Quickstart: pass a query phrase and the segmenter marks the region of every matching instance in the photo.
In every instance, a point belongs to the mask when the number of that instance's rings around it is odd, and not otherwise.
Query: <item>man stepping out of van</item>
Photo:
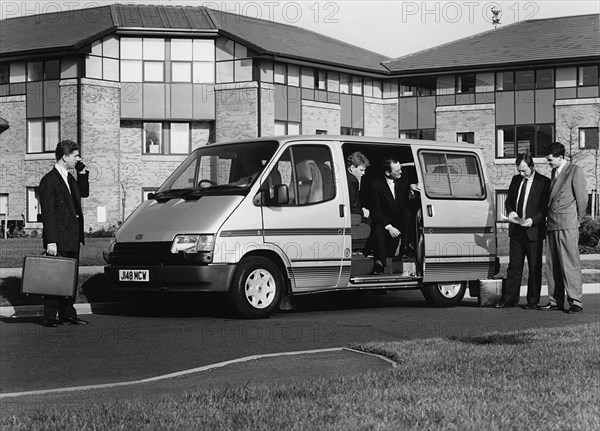
[[[550,179],[540,174],[534,170],[534,161],[529,153],[518,154],[515,162],[518,173],[512,178],[505,203],[509,224],[509,263],[507,273],[506,289],[496,308],[516,307],[519,301],[520,289],[525,257],[527,257],[529,272],[527,294],[527,304],[522,307],[527,310],[541,309],[538,303],[540,298],[542,275],[542,256],[543,242],[546,230],[546,219],[550,190]]]
[[[386,156],[383,162],[383,169],[384,175],[374,180],[371,186],[372,190],[372,206],[371,210],[372,222],[372,234],[374,253],[374,264],[371,274],[383,274],[387,256],[392,256],[397,248],[401,233],[400,228],[405,224],[406,211],[410,206],[409,198],[411,188],[417,189],[417,184],[410,184],[410,179],[402,176],[402,167],[398,159],[393,156]],[[406,231],[402,233],[406,238]]]

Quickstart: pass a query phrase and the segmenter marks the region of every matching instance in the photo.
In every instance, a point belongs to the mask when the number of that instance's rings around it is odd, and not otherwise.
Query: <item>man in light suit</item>
[[[582,284],[580,258],[578,247],[580,223],[584,217],[588,199],[585,175],[582,169],[570,163],[565,160],[565,148],[561,143],[555,142],[548,147],[546,158],[552,170],[552,176],[547,223],[548,237],[546,257],[549,303],[541,308],[545,310],[563,310],[570,314],[583,312],[582,295]],[[565,289],[570,309],[564,309]]]
[[[43,226],[43,244],[47,254],[79,259],[80,243],[84,245],[84,229],[81,197],[89,197],[89,187],[88,174],[81,160],[79,153],[79,147],[75,142],[68,140],[60,141],[55,150],[56,163],[51,171],[42,178],[39,190],[41,211]],[[62,324],[83,325],[89,323],[78,318],[74,307],[75,297],[63,297],[47,295],[44,299],[44,326],[51,327],[56,327]],[[77,180],[69,173],[69,169],[77,169]]]
[[[516,307],[518,303],[525,256],[527,258],[529,272],[527,294],[527,303],[523,308],[529,310],[537,310],[539,305],[542,277],[542,260],[543,242],[546,231],[546,218],[550,189],[550,179],[540,174],[534,170],[534,161],[530,154],[524,153],[517,156],[515,163],[519,174],[512,178],[505,203],[506,210],[510,219],[524,220],[521,224],[509,223],[509,230],[510,243],[506,290],[496,308]]]

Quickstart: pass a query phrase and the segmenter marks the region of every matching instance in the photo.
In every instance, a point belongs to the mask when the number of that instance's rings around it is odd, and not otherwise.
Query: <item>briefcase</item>
[[[479,282],[479,288],[478,305],[481,307],[490,306],[494,306],[501,300],[503,292],[503,287],[507,281],[504,279],[480,279]]]
[[[26,256],[24,260],[21,283],[21,290],[23,294],[50,295],[68,297],[75,296],[77,285],[77,260],[73,258],[69,258],[41,255],[43,256]]]

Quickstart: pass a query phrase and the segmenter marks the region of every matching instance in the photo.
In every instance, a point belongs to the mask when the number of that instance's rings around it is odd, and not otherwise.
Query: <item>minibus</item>
[[[496,251],[496,218],[494,198],[488,182],[481,148],[466,143],[345,136],[301,136],[267,137],[206,145],[193,151],[155,193],[149,195],[121,225],[106,255],[105,273],[113,289],[140,292],[173,291],[226,292],[238,314],[245,318],[264,318],[279,310],[293,309],[295,296],[331,291],[420,289],[427,302],[434,306],[454,306],[462,300],[468,287],[471,296],[477,296],[480,280],[491,278],[498,272],[499,262]],[[370,232],[369,217],[353,226],[349,205],[349,192],[345,160],[357,150],[366,156],[370,164],[361,180],[361,194],[368,206],[370,185],[378,175],[383,175],[382,161],[391,155],[402,163],[404,174],[412,174],[421,188],[413,199],[415,257],[389,256],[383,273],[371,274],[373,259],[366,250]]]

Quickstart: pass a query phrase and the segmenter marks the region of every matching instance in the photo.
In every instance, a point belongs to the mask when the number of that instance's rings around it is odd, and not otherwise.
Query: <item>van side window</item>
[[[284,184],[288,186],[290,200],[287,206],[293,206],[313,204],[333,199],[336,193],[332,158],[328,147],[319,145],[297,145],[284,152],[269,175],[267,180],[269,189],[272,197],[273,185]]]
[[[475,154],[426,151],[419,152],[424,181],[425,191],[428,196],[432,198],[482,199],[485,199],[485,190],[482,172],[477,158]]]

